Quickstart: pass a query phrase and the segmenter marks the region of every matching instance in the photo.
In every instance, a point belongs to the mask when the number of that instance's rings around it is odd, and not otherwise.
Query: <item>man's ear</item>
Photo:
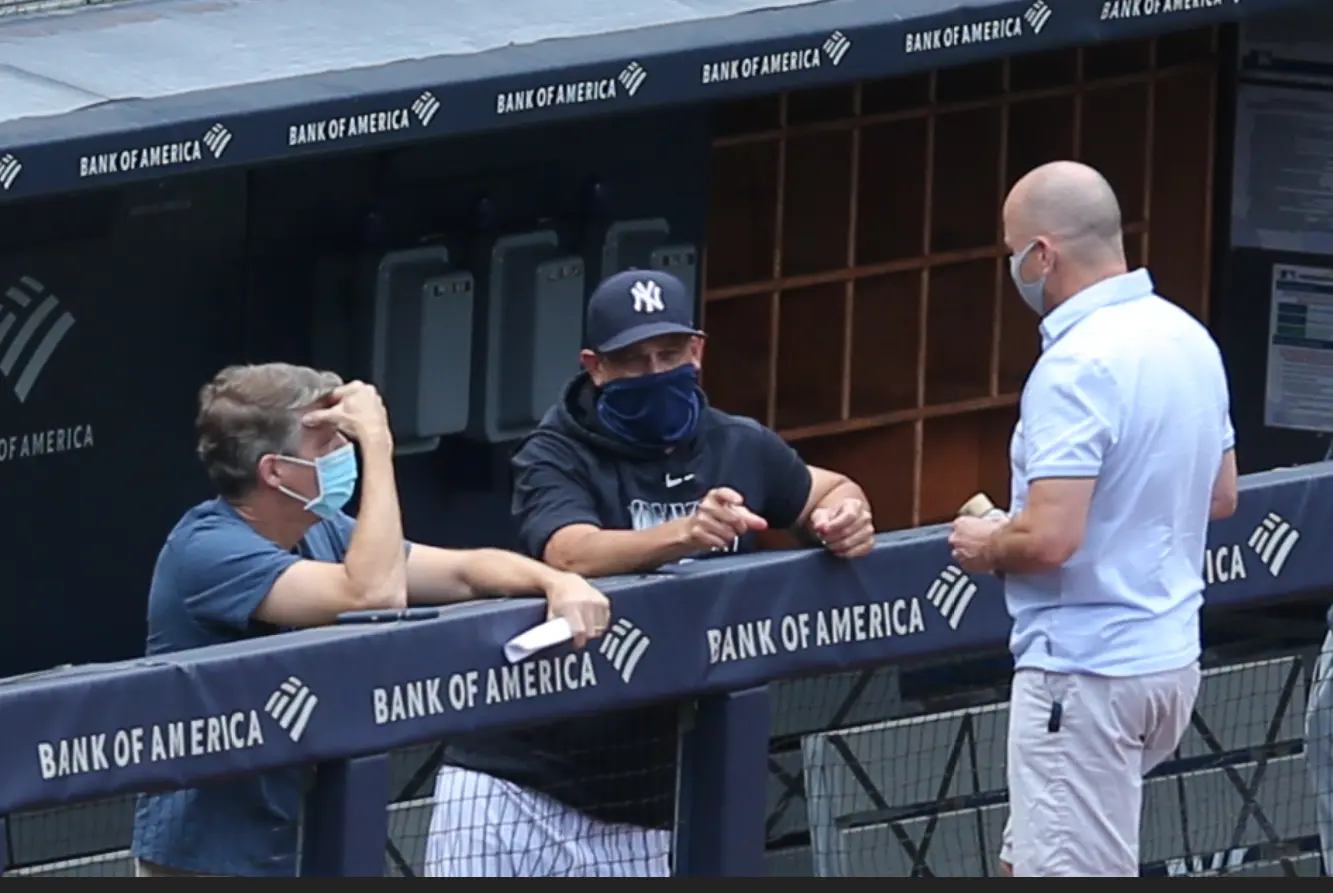
[[[256,468],[256,479],[261,483],[271,488],[276,488],[283,483],[278,469],[279,461],[275,454],[265,454],[260,458]]]
[[[590,375],[594,384],[600,387],[603,383],[604,376],[602,375],[601,364],[601,359],[595,352],[585,349],[580,352],[579,358],[581,367]]]
[[[1056,272],[1055,268],[1057,257],[1052,242],[1047,239],[1043,239],[1038,242],[1038,246],[1041,250],[1040,261],[1041,275],[1050,276]]]

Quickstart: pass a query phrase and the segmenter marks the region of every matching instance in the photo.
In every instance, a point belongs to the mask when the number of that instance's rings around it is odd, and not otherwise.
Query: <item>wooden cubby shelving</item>
[[[1207,320],[1218,34],[1208,28],[1144,40],[1033,55],[883,81],[764,97],[724,107],[718,113],[705,277],[704,325],[710,333],[704,382],[716,406],[763,420],[794,444],[809,462],[849,473],[867,489],[881,530],[945,521],[970,493],[983,489],[1002,502],[1009,492],[1008,444],[1021,388],[1038,350],[1037,321],[1012,291],[999,211],[1008,188],[1022,173],[1050,159],[1077,158],[1102,169],[1121,197],[1130,264],[1150,266],[1160,292]]]

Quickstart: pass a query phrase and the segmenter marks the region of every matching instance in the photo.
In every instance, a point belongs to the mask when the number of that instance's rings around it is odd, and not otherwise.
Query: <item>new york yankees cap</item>
[[[632,269],[611,275],[596,287],[587,305],[585,329],[587,345],[597,353],[609,353],[656,336],[674,333],[703,335],[694,325],[692,301],[683,282],[672,274],[655,270],[636,270]]]

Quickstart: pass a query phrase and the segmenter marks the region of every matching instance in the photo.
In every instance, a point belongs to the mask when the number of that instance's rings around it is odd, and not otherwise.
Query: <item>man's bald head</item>
[[[1121,254],[1120,202],[1104,176],[1078,161],[1053,161],[1027,173],[1009,192],[1009,200],[1005,202],[1005,231],[1008,236],[1011,223],[1017,240],[1016,252],[1038,236],[1090,249],[1112,249]]]
[[[1121,215],[1118,200],[1106,179],[1095,169],[1074,161],[1061,161],[1044,164],[1022,177],[1012,188],[1003,208],[1005,243],[1016,256],[1032,245],[1035,258],[1028,276],[1048,275],[1052,301],[1058,303],[1091,283],[1125,271]]]
[[[1044,235],[1058,241],[1080,241],[1101,242],[1103,247],[1121,244],[1122,225],[1120,208],[1112,187],[1098,171],[1078,162],[1058,161],[1038,167],[1019,180],[1011,191],[1006,206],[1017,229],[1024,230],[1029,239]]]

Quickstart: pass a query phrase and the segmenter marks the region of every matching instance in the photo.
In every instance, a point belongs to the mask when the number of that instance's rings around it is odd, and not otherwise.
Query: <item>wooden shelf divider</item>
[[[885,80],[747,100],[722,108],[717,123],[709,245],[705,253],[706,386],[715,404],[775,426],[813,464],[840,470],[859,480],[871,496],[881,530],[944,520],[971,493],[983,489],[999,502],[1009,498],[1008,446],[1021,390],[1038,350],[1037,320],[1021,303],[1010,282],[1000,212],[1007,191],[1021,174],[1046,161],[1074,157],[1098,167],[1118,191],[1126,221],[1126,249],[1131,265],[1151,260],[1159,291],[1207,320],[1215,97],[1219,66],[1215,28],[1038,54]]]

